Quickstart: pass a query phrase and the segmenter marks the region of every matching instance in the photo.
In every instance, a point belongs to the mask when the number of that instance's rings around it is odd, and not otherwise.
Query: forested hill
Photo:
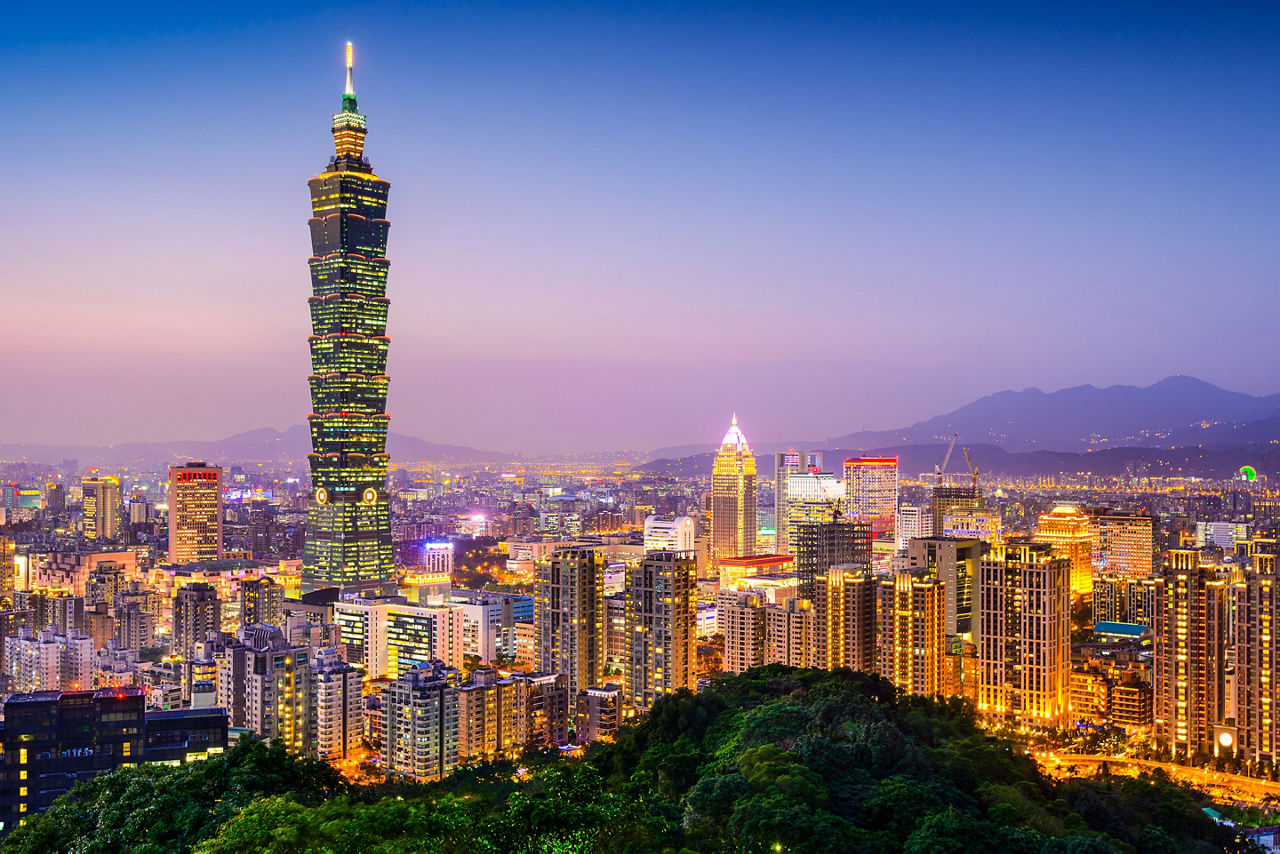
[[[321,765],[251,744],[188,768],[132,768],[101,776],[12,834],[3,851],[288,852],[776,852],[1072,852],[1159,852],[1163,854],[1248,850],[1202,812],[1203,797],[1167,782],[1116,778],[1055,783],[1042,778],[1027,756],[976,728],[970,709],[959,702],[896,698],[887,682],[864,674],[795,670],[775,665],[717,680],[709,691],[665,699],[615,743],[595,745],[582,760],[557,760],[553,751],[528,755],[520,762],[470,767],[435,785],[347,788]]]

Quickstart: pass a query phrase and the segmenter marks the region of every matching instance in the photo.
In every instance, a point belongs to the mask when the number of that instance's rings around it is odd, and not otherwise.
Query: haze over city
[[[0,356],[20,367],[3,378],[7,441],[83,443],[219,438],[245,429],[300,424],[307,411],[307,177],[324,169],[336,54],[347,38],[359,44],[362,105],[371,117],[370,155],[391,180],[391,429],[433,441],[530,453],[713,442],[736,409],[754,441],[781,440],[907,425],[1005,388],[1148,383],[1183,372],[1250,394],[1273,394],[1277,346],[1264,319],[1277,311],[1277,10],[1267,7],[1116,9],[1035,6],[988,9],[698,4],[671,7],[527,5],[242,4],[209,19],[199,7],[63,5],[10,9],[5,74],[23,167],[9,174],[7,306]]]

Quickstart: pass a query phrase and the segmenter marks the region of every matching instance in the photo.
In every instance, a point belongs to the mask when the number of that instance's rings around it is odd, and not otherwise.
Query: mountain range
[[[1245,463],[1274,478],[1280,476],[1280,395],[1256,396],[1229,391],[1193,377],[1172,376],[1145,388],[1119,385],[1103,388],[1087,385],[1046,393],[1038,389],[994,393],[953,411],[896,430],[864,431],[818,440],[754,444],[762,477],[772,477],[774,452],[788,449],[825,450],[827,468],[837,467],[843,457],[863,455],[898,455],[903,473],[927,472],[939,463],[952,436],[969,451],[973,464],[982,472],[1014,476],[1065,473],[1121,474],[1139,469],[1154,475],[1228,478]],[[709,474],[714,452],[703,445],[659,449],[643,470],[687,475]]]
[[[0,444],[0,460],[56,464],[65,459],[77,459],[81,465],[154,465],[193,459],[232,464],[247,462],[301,462],[311,450],[308,428],[304,425],[296,425],[283,431],[267,427],[241,433],[216,441],[179,441],[123,444],[108,446],[13,444]],[[396,462],[502,462],[513,459],[514,455],[459,446],[431,443],[413,437],[393,433],[388,435],[388,451]]]

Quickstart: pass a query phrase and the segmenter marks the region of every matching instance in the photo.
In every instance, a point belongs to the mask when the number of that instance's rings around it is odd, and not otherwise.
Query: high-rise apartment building
[[[1061,556],[1068,558],[1071,564],[1071,588],[1073,596],[1091,598],[1093,590],[1093,559],[1094,553],[1093,526],[1088,515],[1080,508],[1068,505],[1060,505],[1048,513],[1040,515],[1033,541],[1050,543]]]
[[[1052,546],[1044,543],[1015,543],[993,548],[980,562],[976,589],[976,621],[974,629],[979,664],[978,712],[985,716],[1035,728],[1053,728],[1065,725],[1070,719],[1070,561],[1054,554]]]
[[[456,669],[435,662],[428,665],[414,665],[388,686],[383,695],[383,762],[388,775],[408,778],[421,782],[440,780],[457,768],[460,762],[459,693],[460,675]]]
[[[580,690],[601,684],[606,653],[605,642],[604,560],[601,551],[587,548],[568,548],[557,551],[536,564],[535,599],[535,630],[542,672],[566,675],[569,697],[576,698]]]
[[[230,726],[248,728],[267,743],[281,743],[292,752],[314,752],[313,732],[319,734],[312,703],[318,698],[312,687],[311,647],[291,644],[278,627],[258,625],[242,627],[236,641],[217,653],[216,663],[218,705],[228,710]],[[327,742],[332,750],[332,725],[330,721],[325,728]]]
[[[320,759],[331,761],[343,759],[358,753],[363,735],[363,715],[362,676],[360,671],[343,660],[333,648],[316,649],[311,657],[309,687],[311,696],[307,705],[310,713],[307,738],[310,753]]]
[[[723,670],[727,673],[741,673],[765,663],[765,619],[763,603],[758,595],[747,593],[740,593],[730,599],[721,601],[718,606],[717,620],[725,643]]]
[[[900,693],[933,696],[943,691],[943,667],[946,648],[944,582],[924,569],[897,573],[893,578],[882,581],[879,588],[881,637],[879,642],[880,660],[880,674],[891,682]]]
[[[751,555],[756,552],[757,526],[757,469],[755,457],[738,425],[735,414],[729,429],[725,435],[713,464],[711,499],[711,544],[713,565],[725,558]]]
[[[222,604],[213,585],[203,582],[195,582],[179,589],[175,594],[173,602],[173,654],[186,658],[192,657],[195,644],[205,641],[209,632],[222,630]]]
[[[112,475],[104,476],[85,476],[81,480],[85,538],[92,540],[99,539],[111,540],[118,539],[120,535],[121,513],[121,491],[119,478]]]
[[[816,614],[810,601],[791,597],[782,605],[767,606],[763,609],[765,626],[764,664],[778,663],[794,667],[818,667],[816,659],[817,625]]]
[[[1215,727],[1222,723],[1227,702],[1226,659],[1228,648],[1227,579],[1217,566],[1204,562],[1201,552],[1190,548],[1169,551],[1167,562],[1157,577],[1154,635],[1154,726],[1156,742],[1167,748],[1176,760],[1215,753]],[[1247,657],[1245,663],[1246,685],[1250,671]]]
[[[168,527],[169,536],[168,559],[171,564],[184,564],[198,561],[217,560],[223,558],[223,518],[222,467],[195,460],[183,466],[169,466],[168,500],[169,504]]]
[[[1280,580],[1277,576],[1276,555],[1254,554],[1250,567],[1229,588],[1230,617],[1234,623],[1230,635],[1233,647],[1235,732],[1226,731],[1225,744],[1221,730],[1215,740],[1215,747],[1230,747],[1235,756],[1249,762],[1275,764],[1280,757],[1280,709],[1275,708],[1276,687],[1280,682]]]
[[[684,688],[692,690],[696,685],[696,621],[697,587],[696,557],[692,551],[649,551],[638,564],[628,567],[625,587],[627,644],[628,649],[624,671],[624,703],[638,710],[648,710],[656,699]]]
[[[694,551],[696,546],[697,521],[690,516],[680,516],[670,520],[652,516],[646,518],[643,531],[645,551]]]
[[[332,118],[336,153],[325,172],[309,181],[313,215],[309,222],[312,242],[310,311],[313,333],[309,338],[312,372],[309,381],[313,411],[307,416],[313,445],[309,460],[313,492],[309,508],[302,583],[313,589],[332,587],[361,592],[388,588],[395,572],[389,513],[386,397],[388,388],[386,325],[389,301],[386,297],[388,220],[386,210],[389,182],[374,175],[363,151],[367,123],[358,110],[352,79],[351,45],[347,48],[347,83],[340,112]]]
[[[892,537],[894,533],[898,503],[898,457],[864,457],[846,459],[844,470],[845,492],[845,516],[869,522],[871,526],[873,538]]]
[[[74,630],[65,633],[51,629],[36,631],[20,627],[16,636],[7,638],[4,644],[4,672],[12,681],[14,690],[22,692],[87,690],[93,686],[94,645],[90,636]]]
[[[246,579],[240,583],[241,613],[241,625],[262,624],[283,627],[285,590],[285,586],[266,576],[256,579]]]

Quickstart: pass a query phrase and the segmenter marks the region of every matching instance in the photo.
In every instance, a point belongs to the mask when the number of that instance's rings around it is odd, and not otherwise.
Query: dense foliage
[[[552,753],[467,768],[439,784],[346,788],[313,764],[253,745],[191,769],[129,769],[100,777],[12,835],[5,851],[180,851],[194,846],[197,852],[591,852],[691,851],[906,852],[1180,852],[1242,850],[1230,830],[1206,817],[1199,795],[1164,781],[1116,778],[1055,783],[1041,777],[1027,756],[977,729],[970,708],[961,702],[895,697],[890,685],[875,677],[846,671],[822,672],[772,666],[716,681],[710,691],[667,698],[615,743],[594,746],[581,761],[559,761]]]

